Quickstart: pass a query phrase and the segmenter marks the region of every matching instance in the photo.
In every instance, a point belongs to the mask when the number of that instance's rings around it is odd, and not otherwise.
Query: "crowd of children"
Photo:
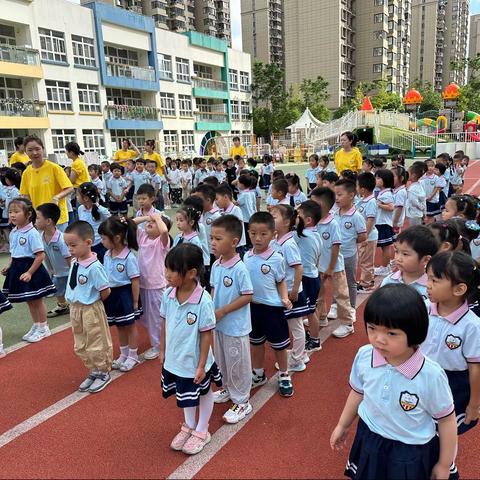
[[[299,176],[277,169],[268,155],[258,174],[255,161],[239,156],[230,159],[158,160],[151,144],[144,158],[134,160],[127,143],[115,162],[88,166],[89,180],[76,187],[77,212],[63,234],[56,226],[61,210],[52,202],[33,208],[31,202],[17,193],[22,172],[13,168],[3,171],[0,198],[4,203],[4,224],[14,226],[9,233],[11,263],[1,271],[6,276],[0,300],[0,312],[12,307],[10,303],[27,302],[34,325],[22,339],[33,344],[51,335],[46,318],[70,313],[75,351],[89,372],[78,390],[95,394],[110,384],[112,368],[128,373],[140,363],[138,325],[145,327],[150,346],[143,354],[145,361],[159,358],[162,365],[162,391],[165,398],[174,395],[185,417],[180,431],[171,442],[171,448],[195,455],[212,439],[208,427],[214,403],[232,402],[222,417],[226,423],[237,423],[251,413],[250,390],[265,384],[265,341],[269,343],[275,356],[280,396],[294,395],[291,373],[306,370],[312,352],[321,350],[320,330],[338,318],[332,335],[341,339],[354,333],[357,295],[375,291],[375,275],[384,277],[381,286],[367,301],[364,318],[370,345],[360,348],[350,374],[351,393],[331,440],[332,448],[340,448],[355,417],[361,417],[345,474],[354,478],[446,478],[455,474],[456,437],[478,422],[480,402],[480,322],[477,302],[480,296],[479,235],[479,199],[461,192],[468,159],[462,152],[412,164],[407,170],[402,156],[394,158],[390,169],[382,159],[363,160],[362,171],[335,172],[327,157],[311,156],[306,176],[307,192],[303,192]],[[163,212],[168,206],[179,206],[174,216],[178,233],[173,239],[169,234],[173,222]],[[120,348],[114,356],[109,326],[117,328]],[[54,292],[58,306],[48,313],[43,298]],[[267,211],[261,211],[262,187],[266,192]],[[380,248],[380,265],[375,267],[375,248]]]

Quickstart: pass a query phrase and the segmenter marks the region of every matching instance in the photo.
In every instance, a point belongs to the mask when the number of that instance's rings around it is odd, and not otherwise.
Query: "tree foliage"
[[[452,69],[458,71],[468,69],[468,83],[460,88],[459,106],[458,107],[459,110],[468,110],[476,112],[480,112],[480,54],[475,55],[477,56],[464,59],[451,63]]]
[[[423,100],[419,108],[419,112],[421,113],[433,110],[438,110],[443,107],[443,103],[441,95],[439,92],[435,91],[433,84],[430,82],[423,82],[417,79],[412,83],[411,88],[414,88],[419,91],[423,98]]]

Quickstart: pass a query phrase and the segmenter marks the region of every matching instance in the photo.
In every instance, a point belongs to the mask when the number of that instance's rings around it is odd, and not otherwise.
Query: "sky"
[[[470,3],[470,12],[472,15],[475,14],[480,14],[480,0],[471,0]],[[232,0],[235,1],[237,0]]]

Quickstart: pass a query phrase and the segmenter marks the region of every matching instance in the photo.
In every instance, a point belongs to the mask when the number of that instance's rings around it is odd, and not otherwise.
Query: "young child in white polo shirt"
[[[237,252],[236,248],[242,236],[243,226],[239,219],[232,215],[224,215],[214,221],[211,228],[212,244],[212,251],[217,258],[212,267],[210,282],[215,308],[215,313],[217,321],[215,335],[215,353],[223,378],[224,388],[214,392],[215,403],[223,403],[231,399],[233,404],[222,417],[226,423],[237,423],[252,411],[252,407],[249,401],[251,385],[251,365],[249,335],[251,330],[250,305],[253,294],[253,288],[248,271]]]
[[[165,261],[167,282],[170,286],[164,293],[161,305],[160,317],[165,321],[160,347],[160,362],[162,366],[162,389],[164,399],[176,394],[177,406],[183,409],[184,421],[180,431],[174,438],[170,445],[172,449],[192,455],[198,453],[212,440],[208,428],[214,404],[214,398],[210,387],[212,379],[220,388],[222,386],[221,375],[212,354],[213,334],[216,324],[214,305],[210,296],[202,287],[199,282],[204,270],[202,250],[196,245],[189,243],[183,243],[171,250],[167,255]]]
[[[370,344],[360,348],[354,360],[350,376],[351,391],[338,423],[331,436],[330,443],[332,449],[338,450],[344,447],[348,431],[355,419],[359,416],[358,426],[344,474],[353,479],[375,478],[380,479],[394,478],[406,480],[410,478],[449,478],[449,473],[456,473],[454,462],[457,446],[457,439],[453,400],[446,374],[437,363],[422,353],[420,346],[427,336],[429,321],[426,307],[420,295],[408,286],[399,284],[383,287],[373,293],[365,305],[364,319]],[[438,421],[438,436],[434,422]]]

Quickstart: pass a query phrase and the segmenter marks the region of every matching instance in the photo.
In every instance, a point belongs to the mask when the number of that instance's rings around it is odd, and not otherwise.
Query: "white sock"
[[[264,375],[264,370],[263,368],[257,369],[259,368],[253,368],[254,373],[258,376],[261,377]]]
[[[47,322],[39,322],[38,325],[40,328],[45,329],[47,326]]]
[[[120,346],[120,354],[121,352],[120,359],[121,361],[125,361],[128,356],[129,352],[129,348],[128,345],[126,346]]]
[[[198,432],[204,433],[208,432],[209,421],[214,407],[214,398],[211,390],[205,395],[200,395],[199,412],[199,418],[198,423],[195,430]]]
[[[138,355],[137,353],[138,349],[130,349],[129,347],[128,352],[128,357],[129,357],[133,359],[138,360]]]
[[[185,422],[188,427],[192,429],[195,429],[196,425],[196,413],[197,407],[187,407],[183,409],[184,411]]]

